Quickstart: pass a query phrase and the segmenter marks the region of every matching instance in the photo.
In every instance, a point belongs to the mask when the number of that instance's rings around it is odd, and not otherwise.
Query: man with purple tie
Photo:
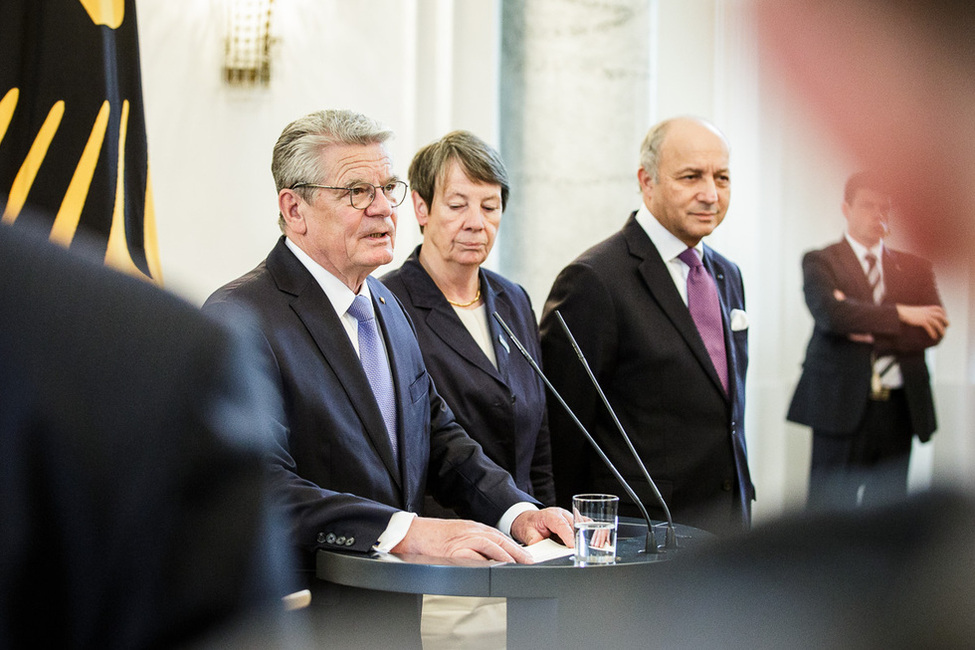
[[[617,233],[583,253],[557,276],[540,320],[544,367],[562,369],[552,379],[555,387],[633,487],[654,518],[663,517],[650,489],[594,388],[589,383],[555,315],[557,309],[573,333],[607,397],[677,522],[724,535],[748,528],[754,491],[748,468],[744,432],[744,386],[747,363],[747,320],[741,275],[737,266],[701,242],[723,221],[730,199],[729,153],[726,138],[712,125],[697,118],[681,117],[664,121],[651,128],[642,145],[638,176],[643,202]],[[553,400],[549,412],[557,502],[565,504],[575,492],[620,492],[620,487],[570,419]],[[638,516],[636,506],[623,502],[620,514]]]

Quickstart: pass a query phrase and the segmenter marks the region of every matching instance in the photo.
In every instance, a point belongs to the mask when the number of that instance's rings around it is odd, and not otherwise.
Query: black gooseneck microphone
[[[651,519],[645,507],[632,489],[617,469],[551,383],[531,355],[514,334],[499,314],[495,311],[492,315],[498,322],[515,345],[519,351],[526,359],[535,372],[556,398],[580,430],[623,488],[627,494],[639,508],[647,524],[647,533],[645,542],[644,553],[657,553],[658,549]]]
[[[600,386],[582,351],[560,313],[557,309],[555,314],[585,370],[606,408],[610,414],[616,427],[623,438],[631,454],[636,461],[651,489],[656,500],[663,509],[667,523],[667,531],[665,537],[665,549],[677,549],[677,537],[672,517],[669,508],[635,448]]]

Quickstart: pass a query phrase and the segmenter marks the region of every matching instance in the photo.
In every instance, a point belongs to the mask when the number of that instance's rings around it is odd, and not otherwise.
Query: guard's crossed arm
[[[943,337],[949,324],[946,312],[940,305],[933,305],[917,306],[896,304],[899,319],[906,324],[923,328],[932,339],[940,341]]]

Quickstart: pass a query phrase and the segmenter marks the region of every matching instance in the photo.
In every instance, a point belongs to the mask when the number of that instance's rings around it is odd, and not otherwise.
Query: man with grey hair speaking
[[[747,365],[747,324],[741,275],[737,266],[701,242],[723,221],[730,199],[729,151],[725,138],[713,125],[695,118],[674,118],[654,126],[643,141],[638,179],[643,201],[620,231],[586,251],[559,274],[546,303],[540,325],[544,367],[562,369],[551,381],[656,518],[664,515],[598,395],[585,377],[568,339],[554,315],[557,310],[572,331],[622,425],[678,522],[721,534],[731,533],[748,527],[754,491],[748,469],[744,433],[745,374]],[[550,401],[549,416],[557,501],[564,504],[578,492],[619,492],[619,485],[560,407]],[[633,504],[621,503],[621,514],[640,516]]]
[[[294,540],[311,567],[317,549],[370,551],[529,562],[531,556],[516,542],[531,543],[553,535],[572,545],[571,514],[559,508],[539,509],[537,500],[517,488],[510,475],[491,461],[455,420],[426,370],[411,322],[396,297],[369,273],[392,260],[398,206],[407,196],[407,185],[396,175],[385,143],[393,133],[366,116],[349,111],[331,110],[309,114],[287,126],[275,144],[272,164],[283,236],[259,267],[213,293],[203,309],[218,311],[244,305],[258,316],[270,373],[277,387],[284,415],[273,432],[272,480],[287,502]],[[379,617],[335,616],[328,620],[349,627],[349,639],[367,646],[370,632],[382,642]],[[423,496],[427,488],[440,503],[473,520],[422,517]],[[350,590],[331,588],[321,599],[335,611]],[[396,645],[419,641],[419,616],[411,636],[397,635]]]

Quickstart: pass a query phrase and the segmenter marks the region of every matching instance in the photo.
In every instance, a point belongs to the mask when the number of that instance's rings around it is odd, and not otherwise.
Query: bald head
[[[651,213],[665,228],[689,246],[694,246],[717,227],[724,218],[730,199],[729,146],[723,134],[709,122],[695,118],[681,117],[664,121],[650,129],[641,147],[641,165],[638,175],[644,202]]]
[[[708,122],[699,118],[686,116],[667,119],[656,124],[647,133],[641,145],[640,152],[640,166],[648,172],[656,180],[660,180],[657,174],[660,154],[665,139],[672,127],[676,127],[678,131],[699,126],[711,131],[724,142],[727,150],[727,142],[724,136],[718,129]]]

